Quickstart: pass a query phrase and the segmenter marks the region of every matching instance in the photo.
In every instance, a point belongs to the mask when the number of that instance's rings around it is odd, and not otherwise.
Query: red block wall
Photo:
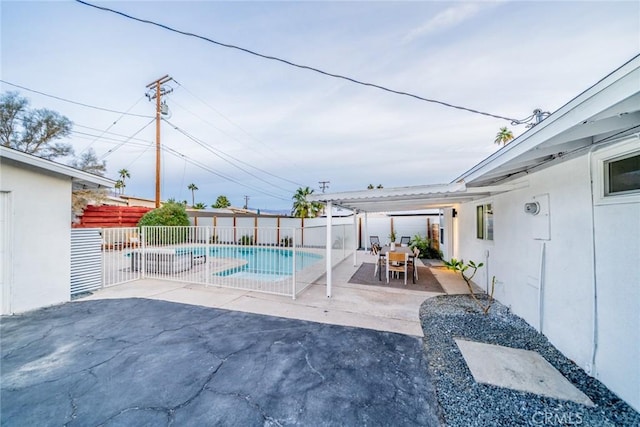
[[[80,223],[73,224],[72,228],[102,228],[125,227],[135,227],[142,216],[152,209],[145,207],[111,206],[96,206],[90,205],[85,208],[83,215],[80,218]]]

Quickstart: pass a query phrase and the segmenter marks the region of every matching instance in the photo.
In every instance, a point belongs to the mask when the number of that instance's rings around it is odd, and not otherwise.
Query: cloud
[[[477,3],[459,3],[442,11],[430,19],[423,25],[413,29],[407,33],[403,40],[404,43],[409,43],[418,38],[433,33],[441,32],[459,25],[463,22],[471,19],[479,13],[482,9],[488,6]]]

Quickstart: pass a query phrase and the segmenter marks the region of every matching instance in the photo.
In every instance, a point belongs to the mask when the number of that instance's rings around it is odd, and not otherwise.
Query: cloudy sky
[[[449,182],[498,149],[493,141],[500,126],[509,126],[517,137],[527,129],[504,120],[444,106],[323,75],[180,34],[75,2],[1,1],[1,92],[16,90],[29,99],[33,108],[50,108],[72,119],[75,129],[70,139],[78,155],[91,147],[108,165],[107,176],[116,179],[119,169],[131,171],[125,193],[153,199],[155,192],[155,127],[151,120],[156,106],[145,97],[146,85],[167,74],[175,79],[165,99],[171,111],[162,127],[162,197],[191,201],[190,183],[197,184],[195,201],[211,205],[219,195],[226,195],[236,207],[244,205],[246,195],[252,208],[290,210],[292,195],[300,185],[319,191],[319,181],[329,181],[327,192],[364,189],[370,184],[391,187]],[[640,52],[640,2],[631,1],[386,2],[237,2],[203,1],[196,2],[116,1],[95,4],[214,40],[391,89],[508,118],[523,119],[537,108],[552,112]],[[112,111],[105,111],[59,100],[45,94]]]

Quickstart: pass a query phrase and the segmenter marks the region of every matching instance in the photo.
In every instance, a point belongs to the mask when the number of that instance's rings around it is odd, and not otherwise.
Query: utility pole
[[[250,198],[250,196],[246,195],[244,196],[245,200],[244,210],[248,209],[248,201]]]
[[[161,122],[161,115],[166,113],[162,108],[161,97],[173,91],[172,88],[164,86],[163,85],[173,80],[168,74],[145,86],[148,89],[146,95],[149,101],[156,99],[156,172],[155,203],[156,208],[160,207],[161,192],[160,189],[160,172],[161,150],[160,138]]]

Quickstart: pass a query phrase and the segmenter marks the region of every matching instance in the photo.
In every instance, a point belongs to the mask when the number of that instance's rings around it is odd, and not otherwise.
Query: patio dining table
[[[413,260],[413,264],[412,279],[415,285],[415,270],[417,267],[415,260],[415,256],[413,252],[410,247],[397,245],[393,251],[393,252],[400,253],[406,253],[410,256],[408,257]],[[379,250],[378,255],[378,259],[377,261],[379,266],[378,271],[379,280],[382,281],[382,267],[381,262],[386,258],[386,254],[391,251],[391,246],[385,245]]]

